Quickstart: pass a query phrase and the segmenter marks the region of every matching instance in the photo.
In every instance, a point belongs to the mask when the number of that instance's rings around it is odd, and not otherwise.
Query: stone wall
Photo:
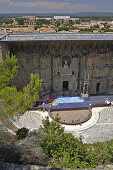
[[[4,58],[8,50],[14,54],[18,57],[18,61],[19,71],[17,76],[14,82],[17,86],[19,90],[20,89],[29,82],[30,78],[30,73],[39,73],[43,81],[42,86],[44,92],[54,89],[58,96],[73,96],[81,93],[98,94],[113,94],[113,71],[112,73],[113,67],[113,41],[26,41],[22,42],[1,42],[2,48],[2,55]]]

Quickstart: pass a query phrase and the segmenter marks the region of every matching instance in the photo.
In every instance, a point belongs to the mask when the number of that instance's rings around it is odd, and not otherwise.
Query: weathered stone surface
[[[43,81],[42,83],[43,91],[48,91],[54,89],[58,96],[73,96],[81,93],[98,94],[113,94],[113,41],[105,40],[98,41],[93,39],[85,41],[77,40],[58,40],[50,41],[45,40],[41,41],[37,40],[25,41],[18,41],[0,42],[2,51],[0,55],[4,58],[8,51],[14,54],[18,57],[18,61],[19,71],[17,76],[14,82],[17,86],[19,90],[20,89],[29,82],[30,78],[30,73],[39,73]]]

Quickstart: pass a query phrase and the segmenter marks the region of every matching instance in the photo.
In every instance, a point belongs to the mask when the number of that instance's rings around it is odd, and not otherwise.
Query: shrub
[[[18,139],[21,139],[26,138],[27,135],[29,130],[27,128],[23,127],[23,128],[17,130],[16,135]]]

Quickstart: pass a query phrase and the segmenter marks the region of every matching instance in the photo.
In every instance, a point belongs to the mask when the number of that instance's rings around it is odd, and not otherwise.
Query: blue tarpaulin
[[[78,109],[87,108],[91,106],[89,105],[103,105],[107,103],[105,103],[105,99],[106,99],[110,101],[113,101],[113,95],[109,95],[105,96],[105,95],[103,96],[91,96],[86,98],[82,98],[78,96],[72,97],[58,97],[55,101],[54,103],[50,104],[46,104],[40,105],[36,107],[31,107],[33,108],[40,109],[38,108],[44,109],[42,108],[50,109],[54,109],[52,110],[57,109],[55,110],[59,109],[57,110],[64,109],[76,109],[80,108]]]

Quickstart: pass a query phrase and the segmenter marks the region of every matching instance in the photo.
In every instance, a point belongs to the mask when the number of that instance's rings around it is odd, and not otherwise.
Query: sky
[[[0,0],[0,13],[70,13],[87,12],[113,12],[113,0]]]

